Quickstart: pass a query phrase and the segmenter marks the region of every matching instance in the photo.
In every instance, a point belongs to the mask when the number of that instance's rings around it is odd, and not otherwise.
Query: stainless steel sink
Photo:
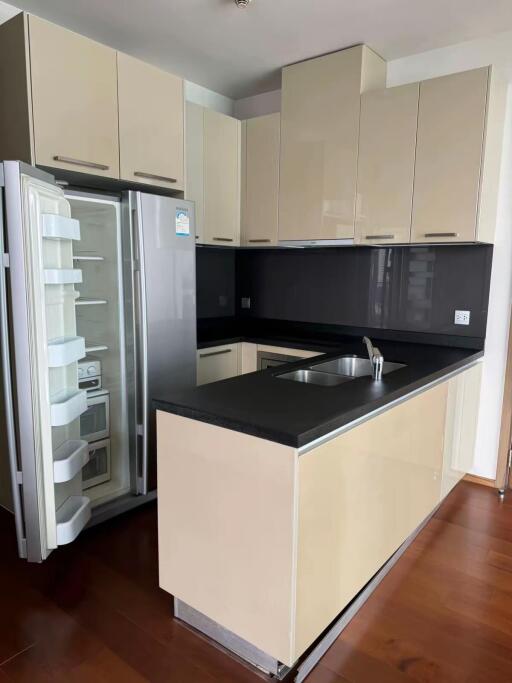
[[[278,378],[283,379],[324,386],[335,386],[351,380],[352,378],[347,376],[343,376],[336,374],[332,374],[325,372],[317,372],[316,370],[308,369],[299,369],[277,375]]]
[[[336,376],[343,376],[353,378],[372,375],[372,363],[368,358],[364,358],[353,355],[347,355],[333,360],[317,363],[310,366],[316,372],[332,374]],[[383,362],[383,374],[387,374],[404,367],[404,364],[386,361]]]

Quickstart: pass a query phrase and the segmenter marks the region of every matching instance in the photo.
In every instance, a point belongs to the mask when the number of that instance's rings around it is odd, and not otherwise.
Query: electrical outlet
[[[454,325],[470,325],[470,311],[464,310],[455,310],[454,321]]]

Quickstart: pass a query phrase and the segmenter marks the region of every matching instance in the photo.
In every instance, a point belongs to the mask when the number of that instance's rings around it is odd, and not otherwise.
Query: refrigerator
[[[103,520],[156,497],[156,434],[152,398],[196,384],[196,317],[194,205],[188,201],[141,192],[126,192],[121,195],[72,191],[60,186],[52,175],[18,161],[0,162],[0,300],[1,382],[0,505],[13,512],[19,556],[33,562],[41,562],[60,546],[73,542],[86,526]]]

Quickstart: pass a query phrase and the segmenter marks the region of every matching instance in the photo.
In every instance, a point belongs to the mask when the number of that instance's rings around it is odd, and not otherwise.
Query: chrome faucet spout
[[[363,343],[365,343],[368,352],[369,358],[372,364],[372,375],[374,380],[381,380],[383,370],[384,358],[382,354],[378,348],[374,346],[369,337],[365,336],[363,339]]]

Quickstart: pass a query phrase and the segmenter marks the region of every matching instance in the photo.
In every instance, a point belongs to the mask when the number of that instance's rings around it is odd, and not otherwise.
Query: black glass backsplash
[[[235,316],[236,308],[235,296],[236,278],[236,250],[224,248],[206,247],[198,247],[196,251],[197,312],[198,319],[226,318]]]
[[[209,318],[233,316],[245,325],[269,320],[294,322],[339,327],[341,332],[350,333],[350,328],[441,335],[447,337],[484,339],[485,335],[493,246],[485,245],[464,245],[432,246],[428,245],[385,248],[360,247],[305,249],[198,249],[198,318]],[[470,324],[466,326],[453,325],[455,309],[471,310]],[[250,309],[240,309],[240,297],[250,298]],[[236,275],[230,280],[236,266]]]

